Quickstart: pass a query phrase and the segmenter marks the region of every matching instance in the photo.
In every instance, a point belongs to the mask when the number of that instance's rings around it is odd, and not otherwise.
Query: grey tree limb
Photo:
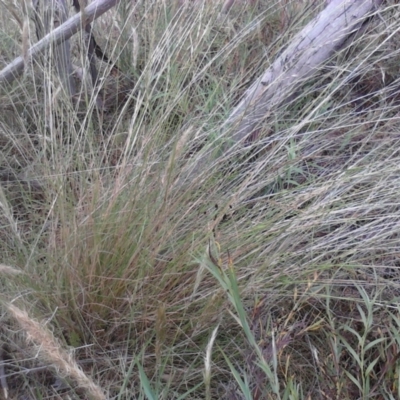
[[[232,128],[231,145],[242,142],[252,134],[271,108],[283,103],[299,86],[306,79],[315,74],[319,69],[345,42],[348,37],[360,27],[370,13],[381,4],[383,0],[331,0],[324,10],[301,31],[295,36],[292,42],[287,48],[263,74],[251,86],[245,93],[242,100],[233,110],[222,127],[223,130]]]
[[[220,128],[220,135],[218,139],[223,138],[225,143],[218,150],[216,155],[215,143],[210,143],[210,145],[197,155],[197,159],[181,177],[180,182],[188,182],[204,173],[216,163],[228,158],[234,151],[239,150],[246,140],[256,136],[257,130],[261,123],[268,115],[270,110],[288,101],[306,79],[316,74],[324,63],[337,51],[344,46],[349,37],[358,30],[376,8],[381,4],[383,0],[329,0],[326,7],[294,37],[291,43],[264,73],[248,88],[239,104],[235,107]]]
[[[119,0],[98,0],[94,1],[80,13],[72,17],[44,37],[37,43],[28,50],[28,59],[35,59],[39,56],[52,44],[57,45],[67,40],[80,30],[92,22],[121,1]],[[24,62],[24,58],[20,56],[7,66],[0,72],[0,84],[12,83],[16,79],[22,74],[25,66]]]

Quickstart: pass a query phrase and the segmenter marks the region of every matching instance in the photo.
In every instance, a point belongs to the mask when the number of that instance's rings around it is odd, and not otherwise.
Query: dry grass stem
[[[62,378],[73,380],[79,387],[84,389],[90,399],[97,400],[107,399],[100,387],[94,383],[92,379],[86,375],[74,360],[71,355],[64,350],[50,331],[41,324],[30,317],[26,311],[22,310],[11,304],[7,307],[11,314],[25,332],[27,336],[27,341],[35,345],[40,359],[45,362],[50,364]]]

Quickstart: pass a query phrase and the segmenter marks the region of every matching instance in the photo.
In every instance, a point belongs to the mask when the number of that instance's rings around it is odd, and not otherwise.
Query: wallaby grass
[[[315,2],[260,1],[256,7],[237,4],[224,19],[218,19],[219,4],[178,7],[171,3],[141,1],[129,8],[126,1],[95,23],[95,37],[125,75],[108,77],[110,67],[103,65],[103,95],[109,100],[107,113],[96,110],[94,96],[84,95],[76,111],[47,65],[33,64],[19,82],[1,90],[0,153],[1,338],[0,381],[4,398],[227,399],[399,398],[399,277],[398,273],[399,189],[398,31],[399,5],[388,1],[366,28],[338,53],[285,104],[274,109],[261,127],[258,138],[230,156],[218,158],[220,144],[228,140],[229,131],[222,136],[219,127],[249,85],[323,5]],[[10,19],[2,19],[2,64],[18,54],[19,34]],[[23,22],[28,20],[20,3],[1,1],[2,16],[13,6]],[[215,149],[215,160],[199,169],[199,161],[207,149]],[[85,63],[76,38],[74,53],[76,64]]]

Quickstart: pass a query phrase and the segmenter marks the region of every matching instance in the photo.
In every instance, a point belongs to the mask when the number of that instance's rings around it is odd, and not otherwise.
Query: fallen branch
[[[100,16],[120,2],[120,0],[98,0],[93,2],[80,13],[67,20],[67,21],[47,35],[28,50],[28,59],[36,59],[41,54],[52,44],[57,45],[68,39],[84,27],[91,23]],[[12,83],[16,79],[22,74],[25,66],[24,58],[21,56],[17,58],[0,72],[0,84]]]
[[[319,70],[320,66],[330,58],[345,42],[348,37],[361,26],[371,11],[380,4],[383,0],[331,0],[326,8],[299,33],[294,38],[292,42],[288,47],[265,72],[246,92],[242,100],[235,108],[222,126],[223,130],[234,127],[229,146],[244,142],[255,130],[259,124],[265,117],[270,109],[284,103],[298,88],[300,84]]]
[[[265,72],[261,77],[257,79],[245,93],[240,103],[235,107],[221,127],[220,134],[226,138],[226,142],[222,147],[222,155],[218,158],[212,145],[197,155],[198,159],[181,178],[180,182],[188,182],[204,173],[216,163],[228,158],[235,151],[249,139],[256,139],[258,126],[267,117],[270,110],[285,103],[296,91],[305,80],[318,72],[319,68],[337,51],[344,45],[352,33],[356,32],[366,20],[370,13],[381,4],[383,0],[329,0],[325,9],[299,32],[288,47]]]

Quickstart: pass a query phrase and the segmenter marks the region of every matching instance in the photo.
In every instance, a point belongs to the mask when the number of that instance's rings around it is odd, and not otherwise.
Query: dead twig
[[[89,24],[120,2],[120,0],[98,0],[93,2],[82,12],[72,17],[60,26],[47,35],[27,51],[27,59],[35,59],[38,57],[52,44],[57,45],[67,40],[81,29]],[[24,57],[18,57],[0,72],[0,85],[9,84],[19,77],[23,73],[25,66]]]

